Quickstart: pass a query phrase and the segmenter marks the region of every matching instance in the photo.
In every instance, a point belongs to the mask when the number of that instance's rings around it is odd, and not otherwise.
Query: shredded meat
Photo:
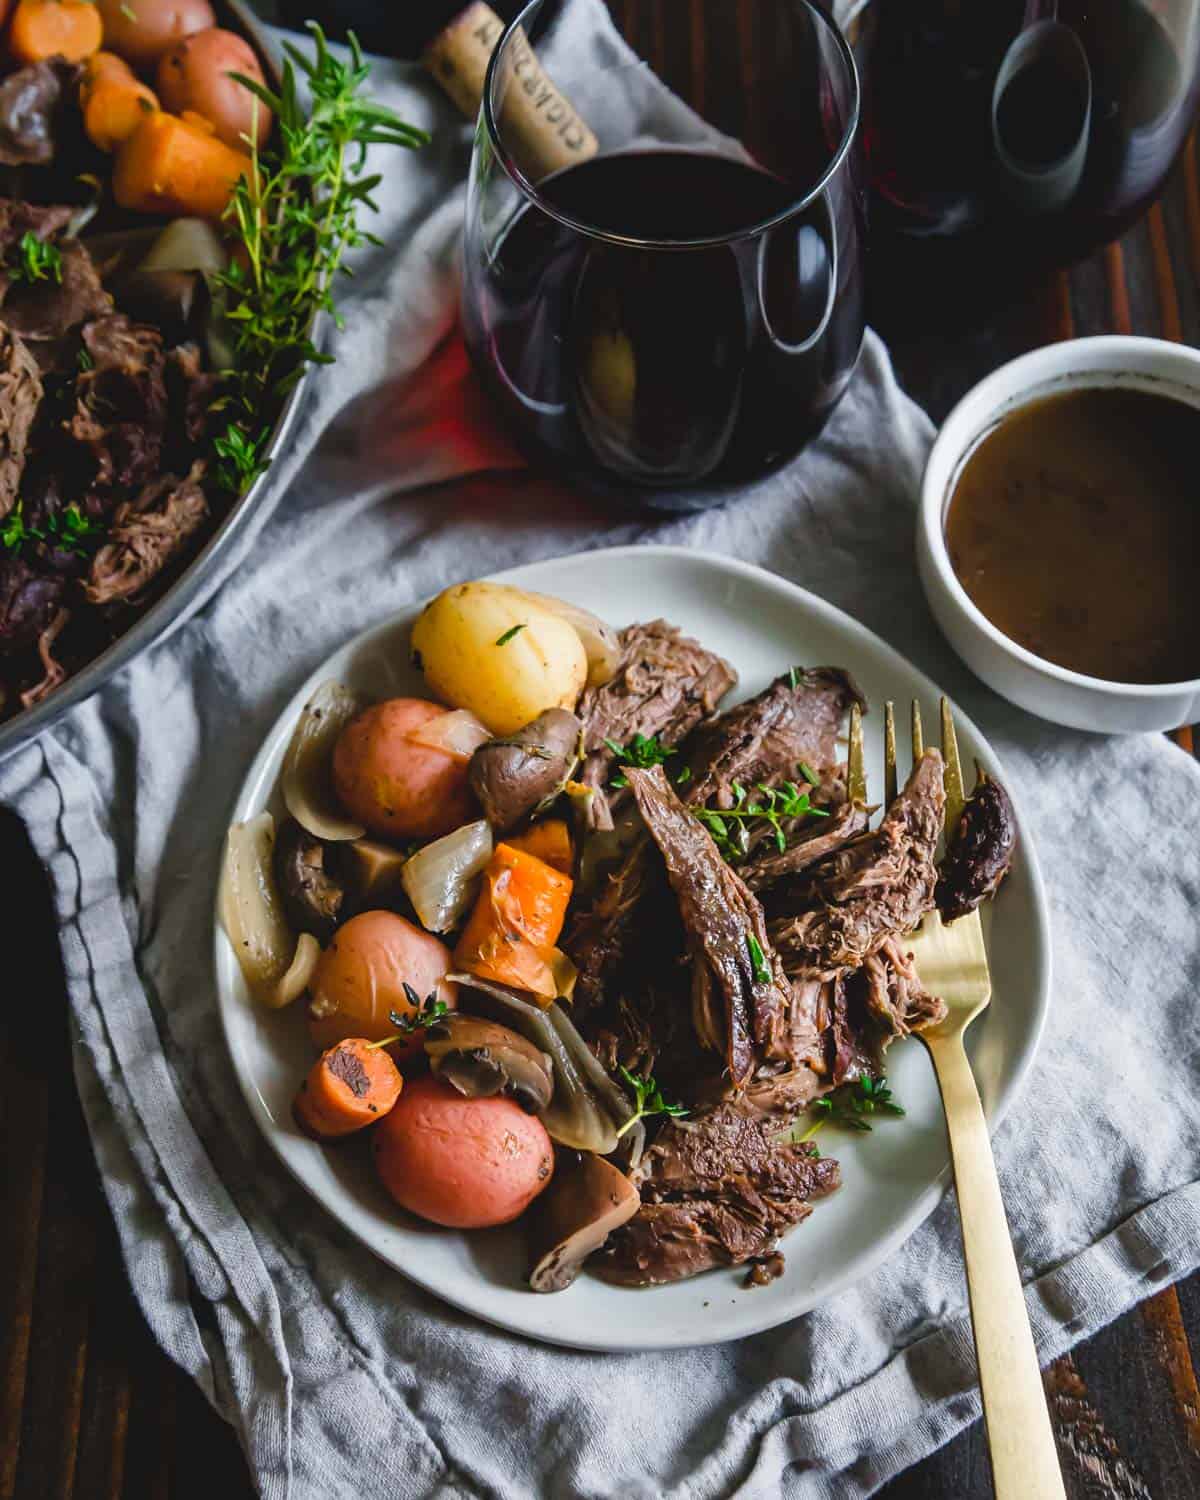
[[[801,762],[822,778],[835,769],[838,760],[837,741],[846,713],[854,701],[865,707],[863,696],[849,675],[839,668],[821,667],[787,673],[774,681],[768,689],[712,721],[692,736],[687,750],[691,777],[685,788],[688,803],[728,808],[735,801],[734,783],[749,787],[797,779]]]
[[[984,900],[993,897],[1010,869],[1016,842],[1015,817],[1011,802],[1003,786],[993,778],[981,774],[979,782],[964,808],[953,833],[937,886],[936,899],[944,920],[950,922],[976,909]]]
[[[892,934],[912,931],[932,905],[938,873],[933,859],[941,832],[944,797],[941,754],[934,748],[927,749],[876,831],[861,836],[810,869],[798,888],[783,886],[773,893],[773,910],[789,909],[797,914],[776,916],[768,929],[788,972],[859,965]]]
[[[612,827],[612,819],[604,790],[614,771],[615,757],[606,740],[624,747],[638,734],[657,737],[664,746],[675,747],[700,723],[711,716],[726,693],[737,684],[737,674],[729,663],[707,650],[661,619],[650,623],[631,626],[620,632],[622,654],[617,673],[607,684],[586,690],[577,710],[584,726],[584,764],[579,775],[582,783],[595,789],[591,815],[594,827]]]
[[[9,280],[3,304],[3,316],[6,323],[26,340],[43,370],[53,369],[63,362],[66,336],[85,321],[108,314],[112,308],[112,298],[104,289],[87,250],[78,241],[68,241],[61,245],[61,281],[52,277],[30,283]]]
[[[107,541],[94,556],[83,594],[91,604],[134,601],[179,553],[208,516],[208,502],[200,482],[206,466],[198,460],[184,481],[169,475],[147,487],[137,499],[119,506]]]
[[[811,1213],[812,1200],[827,1195],[841,1183],[837,1161],[817,1156],[810,1145],[796,1145],[786,1139],[789,1121],[764,1116],[739,1101],[724,1101],[692,1119],[670,1121],[646,1153],[634,1177],[644,1202],[635,1217],[614,1233],[595,1266],[604,1279],[630,1285],[663,1284],[720,1266],[737,1265],[772,1254],[781,1235]]]
[[[43,394],[42,382],[37,364],[21,338],[0,322],[0,519],[9,514],[16,503],[26,460],[29,439]]]
[[[23,558],[10,554],[0,554],[0,654],[9,654],[34,645],[53,620],[59,608],[65,587],[65,580],[58,576],[38,574]]]
[[[40,634],[37,644],[37,651],[43,674],[36,684],[22,693],[20,699],[22,706],[27,709],[41,701],[66,678],[65,668],[53,657],[53,649],[57,639],[69,621],[70,613],[66,608],[60,608],[50,623]]]
[[[826,818],[809,822],[797,838],[781,851],[772,843],[761,840],[758,848],[744,864],[739,866],[739,872],[752,890],[759,891],[774,885],[784,878],[797,875],[844,846],[867,829],[869,820],[866,808],[856,803],[842,802],[833,808]]]

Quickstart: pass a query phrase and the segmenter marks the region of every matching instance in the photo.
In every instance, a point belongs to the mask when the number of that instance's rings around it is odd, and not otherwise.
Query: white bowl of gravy
[[[947,418],[931,451],[924,477],[917,538],[919,571],[933,614],[960,657],[993,690],[1034,714],[1072,728],[1109,733],[1168,730],[1200,719],[1200,433],[1200,351],[1153,339],[1110,336],[1050,345],[1006,364],[971,390]]]

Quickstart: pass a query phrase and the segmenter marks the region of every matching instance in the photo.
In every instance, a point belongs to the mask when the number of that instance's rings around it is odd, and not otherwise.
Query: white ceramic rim
[[[944,421],[927,460],[922,487],[919,524],[928,555],[952,601],[984,637],[1023,665],[1053,680],[1116,698],[1159,699],[1185,694],[1200,695],[1200,677],[1168,683],[1125,683],[1086,675],[1061,666],[1028,650],[1002,632],[974,603],[955,574],[946,546],[944,525],[947,506],[962,465],[984,436],[1012,412],[1060,389],[1064,391],[1102,385],[1146,390],[1158,384],[1168,388],[1159,392],[1200,408],[1200,351],[1163,340],[1135,336],[1103,335],[1054,343],[1021,356],[998,368],[964,395]],[[1162,374],[1130,369],[1130,356],[1161,364]],[[969,419],[979,405],[992,408],[983,423]],[[1083,355],[1078,366],[1070,363],[1073,350]],[[945,483],[935,483],[936,474],[945,471]],[[1019,382],[1022,394],[1011,394],[1011,387]]]

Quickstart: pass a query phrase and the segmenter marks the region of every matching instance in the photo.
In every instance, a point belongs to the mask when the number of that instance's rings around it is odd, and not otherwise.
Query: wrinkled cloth
[[[377,229],[385,241],[343,291],[337,365],[319,372],[276,478],[278,501],[213,602],[0,770],[0,797],[21,813],[54,881],[72,1009],[77,1082],[134,1291],[157,1339],[236,1429],[263,1495],[273,1500],[392,1500],[396,1497],[675,1497],[861,1497],[944,1442],[980,1413],[953,1194],[878,1271],[807,1317],[725,1347],[609,1357],[547,1347],[491,1329],[433,1299],[361,1247],[283,1171],[243,1106],[218,1024],[213,977],[213,898],[228,811],[260,741],[300,682],[350,635],[451,582],[523,562],[607,544],[660,540],[759,562],[827,598],[879,632],[954,696],[996,745],[1036,839],[1050,897],[1056,973],[1049,1025],[1033,1072],[994,1144],[1040,1355],[1047,1361],[1200,1262],[1200,1063],[1197,821],[1200,771],[1163,737],[1106,740],[1055,729],[995,699],[950,653],[927,612],[913,566],[914,501],[932,427],[898,387],[882,344],[870,335],[849,393],[820,440],[788,467],[719,510],[660,522],[616,513],[525,470],[478,394],[456,331],[457,251],[470,132],[410,66],[377,63],[378,94],[436,135],[428,151],[387,161]]]

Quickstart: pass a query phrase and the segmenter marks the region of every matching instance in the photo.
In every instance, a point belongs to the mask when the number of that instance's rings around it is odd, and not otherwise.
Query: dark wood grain
[[[255,1493],[234,1435],[155,1345],[128,1290],[71,1079],[64,986],[48,886],[14,817],[0,810],[0,865],[7,883],[0,921],[5,953],[23,955],[24,993],[0,1007],[0,1401],[0,1500],[248,1500]],[[1200,1493],[1200,1276],[1163,1291],[1049,1369],[1045,1376],[1071,1500],[1194,1500]],[[1139,332],[1200,344],[1200,163],[1193,139],[1160,202],[1118,243],[1066,273],[1048,277],[1036,295],[1001,305],[949,333],[911,332],[892,342],[895,365],[907,389],[939,420],[974,381],[1012,355],[1047,341],[1100,332]],[[710,0],[609,0],[632,44],[716,98],[738,89],[753,102],[752,79],[758,67],[753,4]],[[991,1494],[984,1435],[980,1424],[885,1488],[886,1500],[971,1500]],[[686,47],[663,17],[690,16]],[[752,107],[745,122],[750,137],[757,127]],[[1192,752],[1191,730],[1176,737]]]

